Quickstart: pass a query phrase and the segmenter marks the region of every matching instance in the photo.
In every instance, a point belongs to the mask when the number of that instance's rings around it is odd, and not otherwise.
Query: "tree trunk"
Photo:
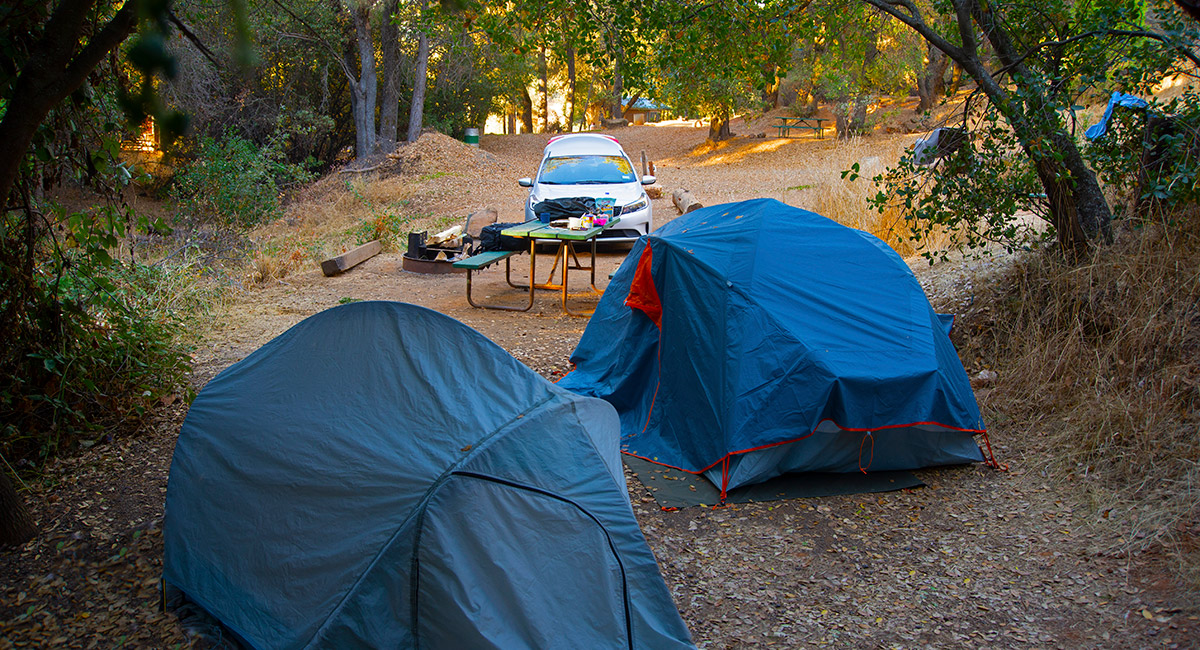
[[[1050,220],[1056,230],[1060,248],[1066,257],[1076,260],[1084,259],[1090,238],[1111,239],[1111,213],[1094,173],[1085,163],[1074,140],[1069,134],[1049,97],[1042,79],[1024,65],[1023,47],[1013,42],[1002,19],[990,4],[969,2],[955,3],[956,19],[962,45],[956,46],[919,18],[898,9],[885,0],[866,0],[869,4],[909,25],[930,43],[936,44],[960,66],[963,72],[970,75],[995,109],[1007,120],[1021,146],[1034,165],[1049,200]],[[981,31],[1012,80],[1002,86],[980,57],[978,35]]]
[[[950,62],[949,57],[934,45],[927,44],[927,55],[928,61],[922,74],[918,79],[917,88],[920,101],[916,110],[920,113],[932,109],[945,94],[944,74]]]
[[[549,119],[548,86],[548,68],[545,41],[543,39],[539,46],[538,68],[539,76],[539,85],[538,90],[540,105],[539,109],[542,119],[542,133],[550,132]]]
[[[763,88],[762,97],[764,103],[771,108],[778,108],[780,104],[780,91],[782,80],[779,74],[779,70],[778,66],[772,65],[763,67],[764,79],[769,77],[773,79],[773,83],[767,85]]]
[[[847,96],[835,106],[835,120],[838,140],[846,140],[865,131],[869,95],[866,86],[867,71],[878,58],[878,28],[865,34],[866,47],[857,75],[857,80]],[[847,44],[844,40],[839,40],[838,45],[841,49],[844,60],[849,60]]]
[[[51,109],[82,85],[90,73],[134,31],[141,3],[125,2],[104,26],[92,22],[93,2],[82,0],[64,0],[55,4],[44,33],[30,49],[28,59],[13,83],[4,115],[0,122],[0,205],[7,206],[34,134]],[[34,536],[36,529],[31,516],[5,473],[0,470],[0,545],[22,544]],[[36,240],[34,223],[27,216],[25,226],[29,265],[5,277],[5,297],[16,295],[20,300],[22,292],[11,285],[28,284],[33,278],[32,253]],[[83,32],[94,25],[98,27],[84,45]],[[8,322],[2,330],[7,336],[12,333]],[[8,315],[13,307],[12,301],[3,311]]]
[[[400,61],[399,30],[394,20],[399,8],[399,0],[389,0],[385,9],[384,24],[381,30],[381,50],[383,73],[383,84],[379,94],[380,110],[379,145],[384,151],[390,152],[395,150],[397,142],[400,81]]]
[[[973,6],[971,15],[979,25],[1001,61],[1009,68],[1017,88],[1026,90],[1017,97],[999,86],[998,82],[978,63],[977,68],[967,70],[1009,122],[1027,155],[1033,160],[1049,200],[1051,221],[1057,232],[1060,247],[1066,256],[1074,260],[1084,259],[1090,239],[1099,237],[1107,241],[1111,238],[1111,212],[1094,173],[1084,161],[1073,138],[1069,134],[1039,79],[1020,62],[1018,48],[1011,40],[1001,21],[988,6]],[[964,62],[964,67],[976,62]]]
[[[712,117],[710,121],[710,128],[708,136],[708,141],[717,142],[726,140],[732,137],[730,129],[729,118]]]
[[[515,107],[510,105],[506,112],[506,134],[517,134],[517,112]]]
[[[589,113],[592,107],[592,103],[594,94],[594,89],[596,82],[596,74],[593,68],[593,73],[589,81],[584,105],[583,118],[583,124],[581,130],[588,130],[591,125]]]
[[[423,115],[427,84],[427,73],[429,54],[429,48],[428,35],[422,29],[418,41],[418,49],[414,77],[413,93],[410,108],[407,141],[411,143],[419,139],[423,123]],[[428,6],[428,2],[422,1],[422,14],[424,14]]]
[[[868,101],[866,97],[858,97],[853,100],[836,104],[833,108],[837,136],[837,140],[847,140],[856,135],[863,134],[866,130]]]
[[[631,98],[629,102],[624,105],[621,111],[621,117],[625,119],[629,119],[628,115],[629,111],[633,109],[634,105],[641,99],[643,93],[638,92]]]
[[[576,86],[575,48],[572,45],[567,45],[566,50],[566,58],[568,78],[568,91],[566,112],[567,116],[567,133],[573,132],[575,120]]]
[[[527,88],[522,90],[522,125],[525,133],[532,133],[534,129],[533,114],[533,102],[531,97]]]
[[[0,546],[15,546],[23,544],[32,538],[36,533],[36,527],[30,514],[8,477],[7,473],[0,469]]]
[[[613,86],[609,114],[610,119],[617,119],[623,117],[623,110],[622,101],[624,90],[622,71],[623,63],[622,48],[618,45],[615,49],[614,64]]]
[[[953,66],[948,94],[952,95],[957,93],[961,87],[964,72],[962,66],[956,62]]]
[[[377,80],[374,55],[374,47],[370,23],[370,4],[358,4],[351,8],[355,29],[359,62],[360,76],[356,83],[351,84],[355,97],[354,116],[356,132],[356,159],[361,160],[375,153],[377,143],[375,125],[375,111],[377,95]]]

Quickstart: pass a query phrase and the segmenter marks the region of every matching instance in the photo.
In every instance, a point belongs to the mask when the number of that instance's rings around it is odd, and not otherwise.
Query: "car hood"
[[[598,198],[608,196],[614,198],[617,205],[622,206],[632,203],[640,198],[644,193],[640,183],[625,183],[621,184],[589,185],[536,185],[531,193],[532,202],[535,203],[550,199],[578,197],[589,197]]]

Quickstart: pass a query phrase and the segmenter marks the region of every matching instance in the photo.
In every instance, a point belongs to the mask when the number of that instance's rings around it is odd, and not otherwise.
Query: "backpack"
[[[478,247],[470,252],[473,254],[490,251],[509,251],[514,250],[518,251],[525,250],[529,244],[522,238],[501,235],[501,231],[512,226],[521,225],[521,221],[513,223],[497,223],[489,224],[483,227],[480,234]]]

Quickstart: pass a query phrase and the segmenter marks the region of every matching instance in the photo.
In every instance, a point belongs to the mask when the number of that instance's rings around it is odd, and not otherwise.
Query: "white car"
[[[633,164],[616,139],[607,135],[580,133],[554,137],[548,142],[535,180],[527,177],[518,180],[519,186],[531,188],[525,207],[526,220],[537,219],[532,207],[543,200],[578,197],[609,198],[616,200],[614,214],[620,217],[620,223],[603,234],[600,239],[607,242],[631,242],[652,230],[652,206],[643,186],[653,184],[656,178],[649,175],[638,177]]]

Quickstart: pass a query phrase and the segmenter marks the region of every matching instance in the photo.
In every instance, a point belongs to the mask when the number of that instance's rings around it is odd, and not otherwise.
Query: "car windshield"
[[[544,163],[539,176],[539,183],[557,185],[629,183],[637,180],[634,171],[628,160],[620,156],[598,155],[581,155],[548,158]]]

